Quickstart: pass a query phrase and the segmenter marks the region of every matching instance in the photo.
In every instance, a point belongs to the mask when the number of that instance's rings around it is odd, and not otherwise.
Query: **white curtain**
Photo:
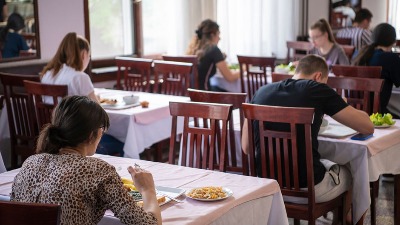
[[[219,46],[228,56],[227,60],[232,63],[236,63],[238,54],[248,55],[271,56],[275,56],[278,58],[285,58],[287,52],[286,41],[291,40],[295,40],[296,36],[299,32],[298,21],[300,17],[299,13],[300,1],[296,0],[253,0],[249,1],[239,0],[218,0],[217,5],[217,21],[220,25],[221,39]]]
[[[389,24],[390,24],[395,27],[397,36],[396,34],[397,39],[400,39],[400,0],[389,0],[389,12],[388,19]]]

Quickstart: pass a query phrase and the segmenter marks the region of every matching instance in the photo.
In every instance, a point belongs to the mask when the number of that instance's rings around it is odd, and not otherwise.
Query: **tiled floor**
[[[376,225],[394,225],[394,214],[393,210],[394,202],[393,200],[394,196],[393,188],[394,188],[393,182],[384,182],[380,181],[380,186],[376,209],[377,218]],[[332,223],[332,215],[330,212],[327,219],[322,217],[317,220],[316,225],[328,225]],[[366,217],[364,221],[364,225],[368,225],[372,223],[370,223],[370,214],[368,209]],[[289,223],[293,225],[293,220],[289,218]],[[305,221],[301,221],[302,225],[308,223]]]

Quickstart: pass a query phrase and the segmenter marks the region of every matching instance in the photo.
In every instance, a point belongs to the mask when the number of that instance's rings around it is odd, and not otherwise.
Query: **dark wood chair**
[[[262,168],[260,176],[266,178],[276,179],[280,186],[282,195],[289,196],[306,198],[309,204],[299,204],[284,202],[288,217],[294,218],[294,224],[300,224],[300,220],[307,220],[309,224],[315,224],[315,220],[328,212],[338,208],[340,222],[345,225],[345,193],[328,202],[318,203],[315,202],[315,196],[312,148],[311,127],[313,120],[314,112],[314,108],[300,108],[269,106],[248,104],[244,103],[242,107],[247,120],[250,155],[254,160],[254,151],[255,147],[253,131],[253,122],[260,121],[259,126],[254,128],[259,130],[260,137],[261,165]],[[300,139],[304,142],[305,149],[303,151],[306,157],[307,183],[307,187],[305,190],[300,188],[299,176],[293,174],[299,174],[299,169],[298,156],[300,153],[297,144]],[[270,127],[269,123],[282,123],[288,126],[289,131],[276,131]],[[304,136],[298,134],[299,130],[304,130]],[[252,168],[254,173],[256,167],[255,164]]]
[[[394,46],[400,46],[400,40],[396,40],[396,45]]]
[[[220,171],[226,171],[226,166],[225,164],[227,132],[228,121],[231,115],[232,106],[227,104],[206,103],[192,102],[170,102],[170,111],[172,118],[172,124],[169,154],[169,164],[175,164],[176,155],[175,148],[177,133],[177,123],[178,117],[183,117],[183,128],[180,159],[181,157],[180,165],[204,169],[214,170],[217,166]],[[217,159],[216,155],[218,155],[218,161]]]
[[[373,78],[381,78],[381,75],[382,67],[378,66],[350,66],[336,65],[332,65],[331,70],[336,76],[352,77]]]
[[[251,100],[256,91],[262,86],[268,83],[267,80],[267,68],[271,68],[271,72],[275,71],[274,70],[276,58],[274,57],[265,57],[247,56],[237,55],[238,60],[240,69],[241,91],[248,94],[248,99]]]
[[[241,109],[242,104],[246,101],[247,94],[245,93],[214,92],[208,91],[198,90],[192,89],[188,89],[189,96],[191,101],[198,102],[216,103],[225,104],[232,104],[232,110],[239,109],[239,114],[240,134],[242,134],[241,129],[243,125],[243,113]],[[246,155],[242,151],[242,164],[240,167],[237,162],[236,152],[237,152],[235,141],[235,134],[234,125],[237,121],[235,123],[233,115],[229,120],[228,125],[228,138],[227,140],[229,144],[228,149],[230,156],[226,155],[226,165],[227,171],[240,172],[244,174],[244,175],[248,175],[248,164]]]
[[[304,41],[288,41],[286,42],[287,48],[287,55],[286,62],[288,63],[291,61],[295,61],[300,59],[307,55],[308,53],[313,47],[312,43]],[[291,51],[293,51],[293,54],[291,54]]]
[[[155,86],[157,92],[163,94],[182,96],[187,96],[187,90],[190,86],[190,79],[193,66],[193,63],[175,62],[170,61],[154,60],[154,71],[156,83]]]
[[[7,111],[11,145],[11,168],[17,168],[18,164],[18,156],[21,156],[21,163],[28,157],[35,154],[35,143],[38,133],[36,122],[34,117],[32,105],[29,102],[28,95],[24,88],[23,80],[38,81],[39,83],[39,76],[35,75],[24,75],[4,73],[0,72],[0,79],[3,85],[4,95]]]
[[[153,60],[151,59],[138,58],[128,57],[115,57],[116,66],[118,67],[117,76],[117,84],[116,82],[117,89],[123,89],[129,91],[137,91],[150,92],[151,86],[151,82],[152,64]],[[121,74],[123,73],[124,85],[121,84]]]
[[[38,130],[41,130],[44,125],[51,122],[51,118],[52,112],[54,108],[59,102],[62,98],[68,95],[68,85],[60,85],[44,84],[39,82],[29,81],[24,81],[24,85],[29,97],[29,102],[32,103],[35,110],[36,120],[37,120]],[[44,102],[43,97],[51,98],[51,102],[48,98],[48,102]]]
[[[335,37],[336,42],[341,45],[351,45],[352,39],[350,38],[341,38]]]
[[[379,108],[380,94],[384,80],[382,79],[371,78],[349,77],[329,77],[327,84],[332,88],[336,89],[337,93],[343,97],[347,98],[347,103],[360,110],[364,111],[370,115],[371,113],[379,112]],[[359,92],[354,94],[355,93],[352,91]]]
[[[191,76],[191,83],[190,87],[196,89],[200,88],[199,87],[198,80],[198,61],[197,56],[193,55],[175,56],[167,55],[163,55],[163,60],[168,61],[184,62],[188,63],[192,63],[193,65]]]
[[[289,74],[279,73],[273,72],[272,75],[272,82],[276,82],[292,78],[294,76]]]
[[[0,201],[0,224],[3,225],[60,225],[61,206],[55,204],[33,203],[12,202],[6,201]]]
[[[355,51],[355,47],[351,45],[340,45],[343,49],[345,53],[349,60],[350,62]]]
[[[337,29],[341,29],[347,26],[346,25],[347,16],[345,15],[341,12],[331,12],[331,24],[330,24],[332,29],[336,30]]]

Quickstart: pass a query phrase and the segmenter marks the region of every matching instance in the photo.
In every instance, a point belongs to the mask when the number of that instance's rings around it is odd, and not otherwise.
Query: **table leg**
[[[394,174],[394,224],[396,225],[400,225],[400,205],[399,207],[400,201],[400,174],[396,174],[395,176]]]

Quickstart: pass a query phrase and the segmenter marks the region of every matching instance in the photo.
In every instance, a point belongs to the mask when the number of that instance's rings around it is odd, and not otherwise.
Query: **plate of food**
[[[133,107],[138,106],[141,104],[138,102],[131,104],[116,98],[100,98],[100,100],[99,101],[101,106],[105,109],[124,109]]]
[[[391,114],[389,113],[383,114],[379,113],[375,113],[371,115],[370,114],[370,119],[374,125],[375,128],[387,128],[392,126],[397,122],[395,121],[394,121]]]
[[[186,192],[186,196],[189,198],[200,201],[217,201],[221,200],[226,199],[233,195],[233,191],[229,189],[224,187],[211,186],[208,186],[204,187],[194,188]]]

